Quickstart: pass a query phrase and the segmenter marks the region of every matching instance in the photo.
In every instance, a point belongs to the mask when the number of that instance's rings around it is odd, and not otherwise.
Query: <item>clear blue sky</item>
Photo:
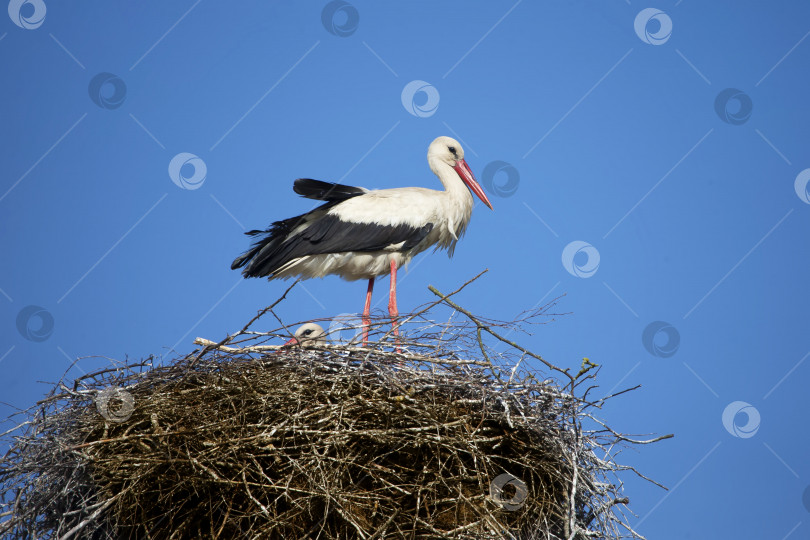
[[[438,134],[462,139],[470,166],[488,188],[495,212],[479,206],[453,260],[430,252],[416,258],[400,283],[399,307],[404,312],[431,299],[428,283],[448,291],[486,267],[491,272],[458,301],[477,313],[504,319],[565,293],[557,309],[569,313],[521,342],[559,365],[578,367],[583,355],[602,365],[600,392],[642,384],[642,388],[613,402],[601,414],[615,428],[628,433],[676,433],[675,439],[623,454],[623,460],[671,488],[669,493],[626,476],[637,529],[651,539],[810,538],[808,436],[810,207],[807,186],[810,164],[808,86],[810,3],[782,2],[665,0],[653,5],[633,0],[518,2],[239,2],[13,2],[0,23],[0,232],[0,396],[0,417],[34,403],[76,356],[136,357],[191,349],[193,337],[223,338],[283,292],[285,282],[243,281],[228,265],[249,243],[241,232],[312,208],[290,190],[295,177],[310,177],[376,188],[412,185],[439,187],[425,160],[427,145]],[[289,322],[361,310],[365,284],[331,278],[305,282],[279,311]],[[103,358],[82,360],[70,376],[104,365]],[[387,280],[376,289],[383,309]]]

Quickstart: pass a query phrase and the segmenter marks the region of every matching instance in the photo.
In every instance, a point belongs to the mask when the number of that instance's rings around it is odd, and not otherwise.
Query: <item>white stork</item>
[[[429,166],[445,187],[444,191],[415,187],[374,190],[308,179],[299,179],[294,182],[294,191],[304,197],[327,202],[308,213],[272,223],[268,229],[248,231],[247,235],[258,237],[250,249],[232,262],[231,269],[243,268],[244,277],[288,278],[293,277],[312,278],[335,274],[349,281],[369,279],[363,315],[364,332],[363,343],[367,343],[371,299],[375,277],[390,273],[389,312],[397,335],[396,271],[417,254],[432,246],[445,249],[452,257],[456,243],[467,227],[473,206],[472,190],[491,210],[491,204],[465,161],[463,150],[458,141],[442,135],[430,144],[427,155]]]

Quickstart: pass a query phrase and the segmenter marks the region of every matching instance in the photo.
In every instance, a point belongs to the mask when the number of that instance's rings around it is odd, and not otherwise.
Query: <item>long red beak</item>
[[[297,338],[293,337],[293,338],[284,343],[283,347],[285,347],[299,344],[299,342]]]
[[[482,188],[476,180],[468,165],[464,159],[459,159],[454,167],[459,176],[472,192],[476,195],[491,209],[493,209],[492,205],[488,199]]]

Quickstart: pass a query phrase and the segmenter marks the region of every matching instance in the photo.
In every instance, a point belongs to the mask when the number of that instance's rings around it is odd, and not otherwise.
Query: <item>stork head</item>
[[[284,346],[297,345],[322,345],[326,343],[326,333],[322,327],[315,323],[306,323],[298,328],[294,333],[294,337],[285,343]]]
[[[453,168],[460,178],[474,194],[478,196],[490,209],[494,209],[479,183],[476,180],[470,168],[467,164],[464,158],[464,152],[459,142],[450,137],[444,136],[440,136],[431,143],[428,150],[428,160],[431,164],[436,160],[446,164]]]

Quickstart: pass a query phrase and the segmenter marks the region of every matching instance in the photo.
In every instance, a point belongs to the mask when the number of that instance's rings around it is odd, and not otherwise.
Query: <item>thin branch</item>
[[[445,295],[433,286],[429,285],[428,289],[451,307],[467,316],[478,328],[487,332],[494,337],[516,349],[540,361],[550,369],[566,375],[573,385],[575,378],[571,376],[567,369],[564,370],[547,361],[540,356],[526,349],[512,341],[502,336],[483,323],[474,315],[449,299],[449,295]]]
[[[233,335],[225,336],[227,337],[216,344],[218,345],[223,345],[229,342],[232,338],[241,334],[246,331],[252,324],[284,300],[286,296],[297,284],[301,280],[298,279],[292,283],[278,299],[274,303],[258,312],[256,316],[251,319],[242,329],[242,330]],[[192,368],[207,351],[211,348],[206,347],[200,351],[190,363]]]

